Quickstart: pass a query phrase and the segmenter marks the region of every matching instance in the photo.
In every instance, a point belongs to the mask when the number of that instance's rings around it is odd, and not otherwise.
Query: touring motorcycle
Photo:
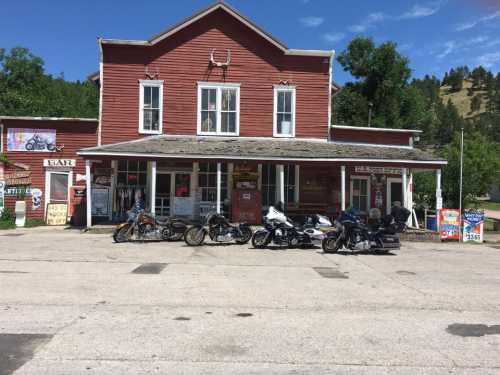
[[[163,221],[157,219],[152,215],[143,209],[135,209],[128,211],[128,220],[127,221],[117,226],[113,233],[113,240],[118,243],[127,242],[134,238],[138,240],[153,240],[178,241],[182,239],[187,228],[187,225],[182,220],[174,218],[168,218]]]
[[[212,241],[220,243],[227,243],[234,241],[238,244],[245,244],[249,242],[252,237],[253,232],[251,228],[248,224],[244,223],[238,224],[240,225],[231,224],[223,215],[215,213],[209,213],[205,218],[203,224],[193,226],[186,231],[184,239],[187,244],[191,246],[199,246],[203,244],[207,235],[207,233]]]
[[[264,228],[255,232],[252,238],[252,244],[254,248],[264,248],[271,243],[279,246],[296,247],[300,246],[305,247],[317,244],[321,244],[325,236],[324,232],[319,229],[324,228],[328,228],[332,227],[331,221],[326,216],[318,215],[308,217],[303,225],[299,225],[294,223],[282,212],[271,206],[264,218]]]
[[[322,243],[322,247],[325,253],[336,253],[344,248],[353,251],[374,251],[380,253],[386,253],[392,250],[400,250],[400,242],[398,233],[402,233],[406,228],[406,223],[411,213],[410,211],[403,207],[393,207],[390,214],[370,226],[363,224],[357,214],[352,211],[343,212],[335,223],[335,230],[328,232]]]

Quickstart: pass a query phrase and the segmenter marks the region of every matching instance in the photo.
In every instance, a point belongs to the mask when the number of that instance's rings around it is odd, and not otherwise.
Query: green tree
[[[473,97],[471,101],[471,107],[470,109],[472,113],[480,110],[482,102],[481,97],[478,95],[477,95]]]

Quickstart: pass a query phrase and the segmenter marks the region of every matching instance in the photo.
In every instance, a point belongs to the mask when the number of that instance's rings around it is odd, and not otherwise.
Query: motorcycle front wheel
[[[261,231],[255,232],[253,236],[252,237],[252,245],[254,248],[261,249],[265,248],[269,243],[270,241],[270,236],[267,231]]]
[[[185,236],[184,234],[184,239],[187,245],[192,246],[199,246],[203,244],[206,235],[206,231],[202,228],[196,227],[192,227],[186,231]]]
[[[244,227],[240,228],[241,233],[241,237],[235,239],[236,243],[239,244],[245,244],[249,242],[252,238],[253,233],[250,227]]]
[[[131,238],[132,234],[132,232],[129,233],[130,225],[127,225],[120,228],[121,229],[116,229],[113,233],[113,239],[116,243],[120,243],[129,242]]]
[[[322,245],[323,251],[326,253],[337,253],[342,247],[341,241],[336,237],[328,237],[323,240]]]

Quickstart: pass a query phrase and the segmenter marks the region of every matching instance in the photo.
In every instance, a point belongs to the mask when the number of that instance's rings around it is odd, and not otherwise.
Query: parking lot
[[[193,249],[182,243],[143,243],[113,244],[109,235],[81,233],[77,231],[40,229],[0,232],[0,374],[40,374],[336,374],[500,374],[500,249],[493,246],[428,243],[406,243],[397,255],[326,255],[320,249],[298,250],[257,250],[248,245],[208,245]]]

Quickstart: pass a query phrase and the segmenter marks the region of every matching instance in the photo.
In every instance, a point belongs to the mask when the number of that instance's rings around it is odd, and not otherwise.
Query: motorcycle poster
[[[56,152],[56,129],[39,129],[17,128],[9,128],[7,135],[7,151],[40,152]]]
[[[457,209],[443,209],[438,212],[440,212],[440,226],[439,224],[440,232],[440,238],[442,241],[447,240],[460,240],[460,211]]]
[[[483,226],[485,218],[484,212],[477,211],[473,210],[468,210],[464,212],[463,235],[463,242],[474,242],[483,243]]]

